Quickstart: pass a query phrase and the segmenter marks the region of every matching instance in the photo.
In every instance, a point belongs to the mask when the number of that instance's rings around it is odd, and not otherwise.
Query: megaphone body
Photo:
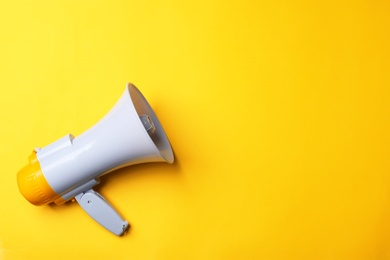
[[[91,188],[98,183],[101,176],[116,169],[135,164],[150,162],[165,162],[172,163],[174,159],[171,147],[163,129],[157,117],[148,103],[139,90],[133,84],[128,84],[119,101],[105,117],[92,127],[79,136],[68,135],[43,148],[36,148],[30,157],[29,164],[20,170],[18,174],[18,180],[19,190],[28,201],[35,205],[43,205],[53,202],[59,205],[71,199],[75,198],[85,211],[99,223],[112,232],[120,236],[128,229],[128,222],[123,219],[103,197]]]

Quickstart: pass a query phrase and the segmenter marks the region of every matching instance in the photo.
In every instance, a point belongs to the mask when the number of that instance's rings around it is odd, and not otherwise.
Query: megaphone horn
[[[174,159],[173,153],[167,137],[157,117],[143,95],[133,84],[129,83],[119,100],[107,115],[92,127],[77,137],[70,134],[42,148],[36,148],[29,158],[29,163],[19,171],[17,178],[19,189],[23,196],[34,205],[43,205],[53,202],[58,205],[74,198],[87,213],[101,225],[116,235],[122,235],[128,228],[128,224],[102,196],[91,188],[98,183],[101,176],[116,169],[135,164],[150,162],[163,162],[172,163]]]

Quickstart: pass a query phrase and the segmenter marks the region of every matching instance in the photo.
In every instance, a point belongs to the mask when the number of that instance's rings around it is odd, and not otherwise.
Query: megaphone
[[[129,225],[111,205],[98,193],[91,189],[100,182],[99,178],[103,175],[120,168],[136,164],[150,162],[162,162],[173,163],[174,157],[170,143],[157,117],[145,98],[135,86],[129,83],[119,100],[107,115],[92,127],[77,137],[70,134],[42,148],[36,148],[30,156],[28,164],[18,172],[17,179],[20,192],[29,202],[35,205],[45,205],[53,202],[58,205],[62,204],[68,200],[75,199],[79,204],[94,220],[113,233],[119,236],[125,233]]]

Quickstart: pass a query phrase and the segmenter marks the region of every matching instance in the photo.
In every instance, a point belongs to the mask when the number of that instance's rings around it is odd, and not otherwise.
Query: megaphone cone
[[[53,202],[61,204],[70,199],[75,198],[87,213],[92,216],[95,220],[115,234],[120,235],[127,229],[128,225],[100,194],[90,188],[99,183],[99,177],[116,169],[135,164],[150,162],[163,162],[172,163],[174,159],[173,153],[167,137],[157,117],[144,97],[136,87],[129,83],[119,100],[107,115],[95,125],[77,137],[70,134],[43,148],[37,148],[29,158],[29,164],[20,170],[18,174],[18,184],[20,192],[30,202],[35,205],[41,205]]]

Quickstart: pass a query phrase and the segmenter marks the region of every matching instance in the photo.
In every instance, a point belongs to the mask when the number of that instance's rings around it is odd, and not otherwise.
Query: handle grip
[[[92,189],[90,189],[75,196],[76,200],[86,213],[89,215],[97,222],[105,228],[116,235],[120,236],[124,234],[127,230],[129,225],[127,221],[123,219],[115,209],[97,192]]]

